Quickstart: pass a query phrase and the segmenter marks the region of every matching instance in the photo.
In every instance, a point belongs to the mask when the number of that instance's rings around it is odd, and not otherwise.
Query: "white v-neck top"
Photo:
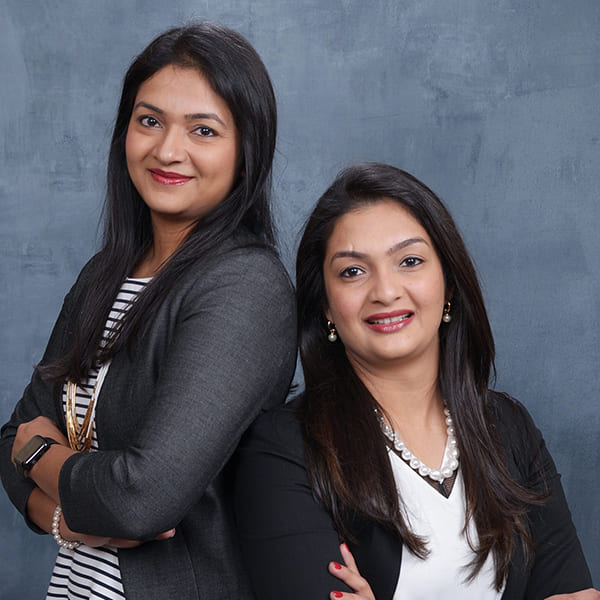
[[[404,461],[392,451],[388,450],[395,481],[405,509],[405,516],[412,531],[426,538],[430,554],[425,560],[418,558],[405,548],[403,549],[400,573],[393,600],[428,600],[440,598],[447,600],[463,600],[468,597],[480,600],[499,600],[503,594],[493,588],[494,577],[493,558],[489,555],[485,565],[473,581],[464,582],[469,570],[465,568],[474,556],[463,533],[465,521],[465,501],[463,481],[459,470],[450,495],[447,499],[429,484]],[[477,533],[474,525],[471,521],[468,534],[473,542],[477,543]]]

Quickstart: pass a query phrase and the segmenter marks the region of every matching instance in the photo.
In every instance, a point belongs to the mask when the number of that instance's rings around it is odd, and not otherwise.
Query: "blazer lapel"
[[[402,552],[402,543],[380,526],[372,522],[357,518],[354,523],[353,531],[356,538],[356,543],[347,542],[349,547],[355,559],[361,575],[368,581],[377,600],[392,600],[399,576]]]

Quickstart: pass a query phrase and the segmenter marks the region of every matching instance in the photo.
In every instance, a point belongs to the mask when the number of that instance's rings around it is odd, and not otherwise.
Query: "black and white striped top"
[[[82,544],[78,548],[71,550],[60,547],[52,574],[46,599],[91,600],[126,600],[122,584],[117,550],[112,548],[93,548]],[[132,304],[150,279],[127,279],[123,284],[113,305],[105,326],[103,337],[104,344],[120,319]],[[91,370],[88,380],[77,388],[76,414],[81,424],[91,398],[94,387],[98,378],[99,368]],[[96,430],[94,425],[91,452],[98,449]],[[63,389],[63,409],[66,409],[66,383]],[[99,396],[102,380],[99,380],[95,398]]]

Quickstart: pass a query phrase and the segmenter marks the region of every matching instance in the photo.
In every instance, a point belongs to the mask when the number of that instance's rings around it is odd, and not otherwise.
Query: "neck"
[[[443,401],[438,388],[438,354],[428,360],[421,358],[414,359],[410,364],[377,366],[364,364],[352,357],[348,357],[357,374],[378,403],[397,425],[403,427],[421,427],[438,422],[442,413]]]
[[[184,224],[176,222],[161,219],[153,215],[152,219],[153,231],[153,240],[150,247],[134,271],[133,277],[151,277],[155,275],[169,259],[185,240],[190,231],[191,227],[189,223]]]
[[[434,352],[428,357],[417,357],[409,363],[391,364],[380,367],[362,364],[348,357],[358,375],[378,403],[392,428],[400,437],[413,454],[417,456],[425,465],[437,467],[442,464],[447,437],[447,428],[445,420],[443,399],[438,388],[438,352]]]

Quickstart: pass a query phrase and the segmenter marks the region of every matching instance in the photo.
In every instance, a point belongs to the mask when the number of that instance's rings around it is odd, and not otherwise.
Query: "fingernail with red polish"
[[[347,544],[346,543],[342,544],[344,545],[345,549],[349,551],[349,548]]]
[[[343,567],[340,564],[334,561],[333,560],[333,564],[334,568],[339,570]]]
[[[334,597],[338,598],[342,598],[343,597],[343,593],[338,591],[333,591],[333,593]]]

